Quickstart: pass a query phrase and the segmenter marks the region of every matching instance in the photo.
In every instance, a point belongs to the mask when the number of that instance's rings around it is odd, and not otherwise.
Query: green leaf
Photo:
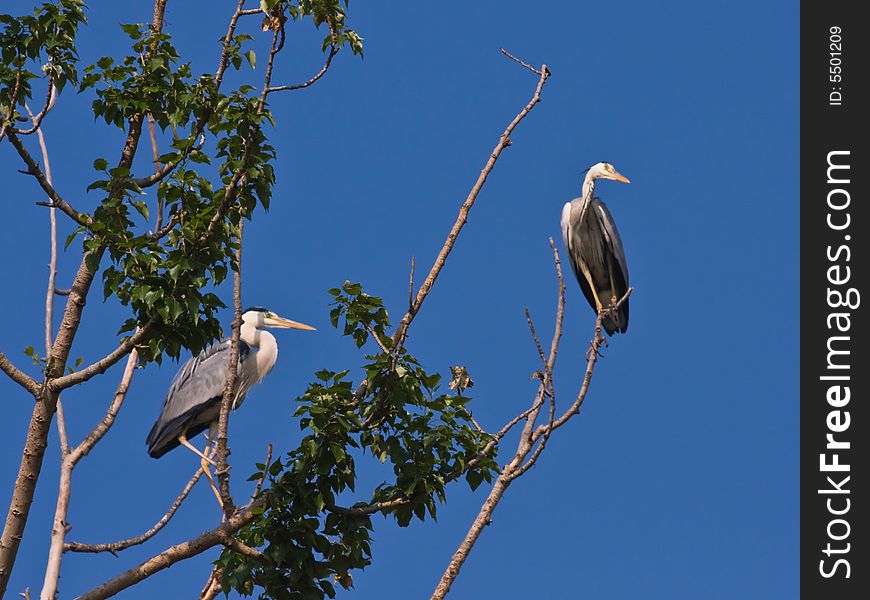
[[[244,55],[252,69],[256,69],[256,55],[253,50],[249,50]]]
[[[94,161],[93,166],[95,170],[101,171],[105,171],[108,166],[108,160],[101,158],[99,158]]]

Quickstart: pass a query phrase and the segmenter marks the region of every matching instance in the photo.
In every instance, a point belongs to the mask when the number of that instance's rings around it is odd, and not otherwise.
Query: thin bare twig
[[[19,135],[30,135],[40,130],[41,123],[43,119],[54,107],[57,97],[57,91],[52,78],[49,76],[45,102],[43,107],[39,113],[35,116],[31,113],[29,108],[26,107],[28,113],[33,124],[32,127],[26,130],[15,129],[15,133]]]
[[[216,528],[208,531],[193,539],[173,546],[149,558],[138,565],[122,573],[109,581],[78,597],[77,600],[101,600],[110,597],[163,570],[181,561],[198,555],[212,547],[223,544],[227,534],[233,534],[256,518],[257,512],[266,502],[265,496],[261,496],[244,510],[238,511]]]
[[[28,168],[25,173],[34,177],[37,181],[43,190],[50,199],[50,203],[39,203],[46,206],[56,207],[66,214],[78,224],[87,227],[90,223],[90,217],[87,215],[76,210],[67,202],[62,198],[53,186],[49,182],[37,163],[29,153],[22,142],[14,132],[8,131],[8,138]]]
[[[235,506],[230,491],[229,485],[228,448],[227,444],[229,413],[232,408],[235,396],[239,354],[240,330],[242,322],[241,283],[243,228],[243,221],[240,220],[237,240],[236,259],[233,282],[233,297],[234,315],[228,360],[227,373],[221,404],[218,422],[217,449],[217,470],[219,482],[219,490],[225,516],[228,520],[235,510]]]
[[[600,334],[603,319],[606,313],[602,311],[596,321],[596,332],[590,344],[590,351],[587,357],[587,366],[580,390],[573,404],[558,418],[548,427],[543,425],[536,430],[531,439],[532,443],[542,436],[564,425],[574,415],[578,414],[586,396],[592,375],[592,371],[597,360],[601,356],[600,349],[604,342],[604,338]],[[633,292],[633,288],[629,288],[624,296],[615,305],[617,311]]]
[[[462,229],[467,221],[469,213],[476,199],[503,150],[511,145],[510,135],[519,124],[540,100],[542,88],[551,74],[544,64],[540,72],[540,77],[532,98],[514,118],[504,130],[474,185],[460,208],[458,216],[429,273],[419,288],[415,299],[399,323],[394,333],[392,348],[396,358],[404,343],[409,326],[421,307],[425,299],[431,290],[447,259]]]
[[[159,160],[159,153],[156,136],[155,124],[155,120],[152,114],[148,112],[147,117],[149,128],[149,134],[151,145],[153,162],[155,169],[155,173],[161,172],[161,164]],[[163,225],[163,216],[164,206],[163,199],[157,193],[157,212],[154,232],[160,231]]]
[[[51,390],[58,392],[89,380],[95,376],[103,373],[118,362],[151,336],[156,328],[157,321],[152,319],[124,341],[113,351],[105,357],[82,369],[67,375],[53,379],[48,384]]]
[[[53,323],[54,293],[56,286],[57,264],[57,230],[56,207],[49,207],[50,236],[50,258],[45,307],[44,331],[45,335],[45,356],[48,357],[51,353],[53,334]],[[25,109],[34,125],[34,131],[36,131],[45,170],[45,176],[49,185],[53,185],[51,169],[47,146],[43,132],[39,127],[39,123],[30,110],[29,106],[25,102]],[[69,451],[69,446],[61,397],[57,399],[57,424],[61,453],[64,457]],[[49,97],[46,102],[46,108],[41,112],[44,113],[51,109],[53,95],[49,93]],[[49,81],[50,92],[54,88]]]
[[[56,597],[67,527],[67,517],[71,493],[72,474],[77,464],[111,428],[129,389],[130,382],[134,373],[137,360],[137,353],[134,349],[129,355],[125,369],[110,406],[105,417],[83,441],[73,450],[62,456],[58,496],[52,529],[51,542],[42,591],[40,597],[45,600],[51,600]]]
[[[330,29],[331,40],[330,44],[330,48],[322,68],[313,76],[306,81],[298,84],[269,87],[268,84],[264,91],[264,97],[269,94],[275,92],[296,90],[306,88],[312,85],[324,76],[329,69],[333,59],[340,49],[340,47],[336,42],[336,33],[332,21],[327,18],[327,23]]]
[[[143,543],[153,537],[167,525],[203,474],[201,466],[195,473],[172,503],[164,515],[150,528],[142,534],[131,538],[110,543],[94,544],[87,544],[73,541],[64,544],[63,550],[71,552],[92,553],[108,552],[112,554]]]
[[[414,279],[415,263],[415,259],[413,255],[411,258],[411,264],[409,278],[409,308],[413,306],[414,300],[414,296],[413,292],[414,288]]]
[[[373,339],[384,354],[389,354],[389,350],[374,330],[368,323],[364,326],[366,330]]]
[[[499,48],[500,52],[512,60],[516,62],[527,69],[531,71],[541,77],[543,71],[546,70],[546,66],[542,67],[540,70],[533,67],[527,63],[519,59],[512,54],[504,48]]]
[[[528,466],[524,469],[523,461],[533,450],[532,434],[536,419],[551,384],[549,380],[555,363],[561,338],[564,313],[564,284],[558,252],[551,237],[550,242],[555,262],[559,289],[554,332],[549,354],[545,363],[545,372],[530,410],[525,418],[526,422],[520,437],[515,455],[501,471],[463,541],[452,557],[432,596],[432,600],[442,600],[446,596],[470,553],[485,527],[491,523],[492,515],[507,489],[514,479],[518,470],[527,470]],[[555,407],[551,399],[551,421]],[[543,449],[539,444],[540,450],[534,450],[539,455]],[[545,65],[541,71],[546,73]]]
[[[253,492],[251,496],[251,501],[255,500],[259,494],[261,490],[268,472],[271,462],[273,448],[270,442],[267,447],[267,453],[266,458],[264,463],[265,467],[262,476],[258,479]]]

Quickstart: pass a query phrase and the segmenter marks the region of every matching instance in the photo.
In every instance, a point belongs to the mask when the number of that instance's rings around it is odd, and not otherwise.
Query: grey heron
[[[216,432],[222,398],[228,371],[228,360],[231,344],[228,338],[209,346],[196,356],[187,360],[175,376],[164,401],[161,413],[147,437],[148,454],[157,459],[181,444],[201,457],[204,472],[211,482],[208,464],[216,464],[209,456],[209,448]],[[316,328],[278,316],[267,308],[254,307],[244,310],[240,332],[238,368],[232,400],[231,411],[239,408],[252,387],[261,381],[273,368],[277,360],[278,348],[275,337],[263,328],[289,328],[312,330]],[[187,440],[209,428],[208,440],[205,451],[198,450]]]
[[[600,312],[615,304],[628,290],[628,270],[622,243],[613,218],[604,203],[594,195],[595,181],[599,179],[610,179],[629,184],[629,179],[622,175],[609,163],[599,162],[588,169],[582,187],[582,196],[566,203],[562,209],[561,224],[563,239],[573,270],[585,297],[596,312]],[[608,335],[618,332],[625,333],[628,326],[629,308],[627,299],[617,311],[605,314],[602,323]]]

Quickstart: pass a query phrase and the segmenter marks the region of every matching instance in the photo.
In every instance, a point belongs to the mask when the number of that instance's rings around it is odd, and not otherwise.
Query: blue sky
[[[531,97],[536,78],[498,53],[501,45],[536,66],[545,61],[553,72],[540,104],[520,126],[483,191],[442,277],[412,329],[408,345],[431,371],[466,364],[475,381],[473,409],[482,426],[494,430],[530,404],[537,358],[521,311],[528,307],[545,337],[551,333],[556,288],[546,238],[558,238],[561,206],[578,194],[584,168],[602,159],[612,162],[632,184],[601,183],[597,188],[620,226],[634,288],[629,334],[611,339],[581,414],[553,437],[537,466],[511,487],[454,586],[450,598],[796,598],[798,591],[798,6],[748,2],[480,2],[464,4],[353,1],[348,20],[365,39],[365,60],[341,52],[327,77],[309,90],[274,97],[277,186],[272,208],[246,229],[244,300],[318,327],[317,333],[279,331],[280,357],[274,372],[232,418],[232,444],[236,494],[243,495],[248,466],[263,459],[267,441],[286,452],[300,437],[292,403],[318,368],[356,369],[363,363],[353,344],[329,326],[326,290],[350,278],[383,298],[397,320],[406,304],[409,261],[415,256],[419,273],[430,266],[464,198],[505,125]],[[188,452],[175,451],[154,462],[143,444],[177,365],[139,370],[115,428],[74,473],[70,539],[93,543],[138,535],[159,518],[198,464]],[[8,144],[0,144],[8,223],[0,240],[7,286],[0,299],[5,318],[0,348],[25,368],[24,345],[41,346],[48,219],[35,183],[15,173],[17,158]],[[355,576],[355,598],[427,598],[486,495],[456,485],[437,520],[403,529],[377,516],[373,566]],[[92,121],[89,94],[65,94],[44,125],[56,184],[76,205],[89,210],[99,198],[85,193],[95,158],[120,152],[121,132]],[[154,553],[214,525],[220,515],[210,491],[201,483],[170,525],[145,547],[105,556],[67,555],[61,582],[62,598],[82,593]],[[57,484],[58,458],[54,433],[9,594],[41,587]],[[169,2],[166,27],[197,72],[213,70],[227,18],[214,4]],[[576,396],[594,316],[575,283],[569,279],[567,316],[556,380],[561,403]],[[124,48],[118,23],[149,20],[150,5],[92,1],[80,47],[83,64]],[[31,399],[4,378],[0,384],[6,414],[0,423],[0,484],[5,512],[30,413]],[[73,355],[92,361],[112,348],[124,310],[94,290]],[[192,597],[202,588],[214,551],[161,573],[121,597]],[[78,440],[101,418],[120,373],[118,368],[64,397],[73,439]],[[308,23],[290,28],[276,80],[298,83],[320,68],[319,44]],[[76,243],[62,257],[59,284],[65,287],[79,258]],[[360,491],[379,484],[377,468],[370,468]]]

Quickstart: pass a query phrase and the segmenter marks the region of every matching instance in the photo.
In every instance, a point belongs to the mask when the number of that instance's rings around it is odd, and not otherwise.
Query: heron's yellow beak
[[[314,327],[277,316],[278,315],[269,315],[264,320],[264,325],[268,327],[285,328],[290,328],[313,331],[317,329]]]
[[[612,178],[612,179],[625,183],[630,183],[630,180],[616,171],[614,171]]]

